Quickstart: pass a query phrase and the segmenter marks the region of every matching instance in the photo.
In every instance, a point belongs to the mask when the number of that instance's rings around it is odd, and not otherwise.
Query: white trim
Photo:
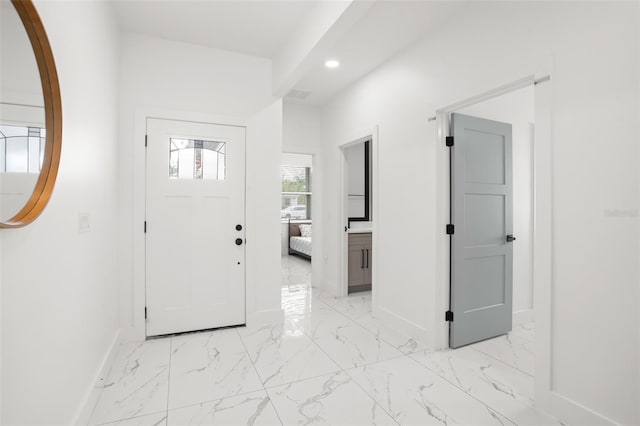
[[[511,92],[535,84],[536,80],[534,75],[530,75],[525,77],[487,91],[439,109],[437,112],[443,112],[450,113],[461,109]]]
[[[429,330],[412,321],[397,314],[383,307],[379,307],[375,312],[376,318],[380,319],[385,323],[389,325],[394,329],[398,330],[411,338],[420,342],[428,346],[431,340],[431,336]]]
[[[344,150],[355,144],[370,140],[371,170],[371,181],[372,189],[370,193],[371,199],[372,249],[372,301],[372,312],[377,313],[377,304],[376,291],[378,256],[378,233],[379,213],[378,209],[379,169],[379,157],[378,126],[376,125],[354,135],[345,143],[338,146],[340,158],[340,185],[339,189],[340,199],[338,206],[338,217],[343,219],[341,225],[338,230],[340,245],[340,260],[338,281],[333,297],[346,297],[348,293],[348,233],[343,230],[348,226],[348,217],[347,204],[348,199],[347,178],[347,165]]]
[[[529,323],[534,321],[535,319],[534,309],[530,308],[513,312],[513,318],[512,323],[513,327]]]
[[[436,276],[437,282],[434,309],[435,325],[433,345],[437,349],[448,348],[448,323],[444,321],[444,312],[449,309],[449,267],[450,241],[443,229],[450,219],[449,188],[449,173],[450,167],[448,149],[445,145],[445,138],[449,133],[449,112],[484,101],[530,85],[535,85],[536,132],[533,147],[534,172],[533,179],[534,190],[533,265],[533,281],[536,330],[535,377],[535,404],[544,411],[550,412],[549,397],[551,390],[551,320],[552,254],[552,155],[551,144],[552,140],[551,125],[553,80],[536,85],[536,76],[551,76],[551,59],[535,75],[531,75],[442,108],[435,110],[438,146],[436,157],[437,201],[438,208],[436,216]]]
[[[76,425],[87,425],[97,402],[102,392],[103,388],[99,383],[107,378],[120,345],[121,337],[120,328],[115,333],[109,346],[94,376],[93,376],[89,386],[74,416],[71,424]]]
[[[132,312],[133,323],[128,325],[123,331],[123,341],[141,341],[146,339],[146,331],[144,314],[145,300],[145,238],[141,228],[145,220],[146,178],[145,148],[144,143],[147,126],[147,119],[151,118],[244,127],[248,127],[248,119],[242,117],[219,115],[187,111],[142,106],[135,108],[133,160],[133,195],[132,234],[133,291]],[[247,283],[245,299],[245,304],[251,299],[249,292],[255,293],[255,289]],[[247,309],[246,314],[248,319],[250,315]],[[251,250],[247,245],[246,250]]]
[[[337,287],[331,296],[338,297],[342,297],[347,296],[348,292],[348,232],[344,229],[348,227],[348,201],[347,197],[348,191],[348,175],[347,162],[344,149],[352,143],[339,147],[340,163],[340,177],[338,194],[340,194],[338,206],[338,217],[342,219],[338,231],[340,233],[339,240],[340,244],[339,273]]]
[[[450,271],[449,267],[450,239],[443,230],[450,220],[449,182],[450,178],[449,174],[450,162],[448,149],[445,145],[445,139],[449,131],[449,124],[448,113],[443,110],[438,110],[435,115],[436,119],[437,142],[436,151],[436,194],[437,200],[435,229],[436,241],[436,284],[435,295],[433,303],[434,327],[434,335],[432,339],[432,346],[437,350],[448,349],[449,325],[444,320],[443,315],[449,308],[449,293]]]
[[[449,293],[450,271],[449,265],[450,247],[450,239],[444,231],[445,227],[450,221],[449,183],[450,178],[449,174],[450,162],[448,149],[445,145],[445,139],[449,131],[449,124],[448,113],[440,109],[436,114],[437,143],[436,150],[436,187],[437,207],[435,227],[436,243],[436,283],[441,283],[436,288],[433,306],[434,324],[434,334],[432,342],[434,349],[439,350],[448,348],[449,338],[449,324],[443,320],[444,314],[449,308]]]
[[[554,392],[550,392],[550,411],[555,416],[567,423],[572,425],[589,426],[599,426],[618,425],[620,424],[604,416],[599,414],[580,404]]]
[[[253,312],[247,312],[246,319],[246,326],[253,326],[261,324],[266,324],[281,323],[284,319],[284,309],[273,309],[271,310],[264,310]]]
[[[552,96],[554,81],[552,80],[535,86],[535,130],[533,146],[533,182],[534,206],[532,242],[533,248],[533,283],[534,299],[533,304],[536,327],[534,397],[535,405],[543,411],[551,412],[549,398],[552,388],[551,380],[552,346],[551,340],[552,336],[551,324],[552,318],[552,297],[553,275],[552,271],[553,255],[553,202],[552,165],[553,160],[552,145]],[[535,73],[540,76],[551,75],[552,60]]]

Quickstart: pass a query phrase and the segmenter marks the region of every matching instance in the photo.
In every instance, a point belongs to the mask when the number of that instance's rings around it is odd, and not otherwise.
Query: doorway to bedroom
[[[311,286],[313,247],[313,154],[283,153],[281,167],[281,252],[282,282],[283,291],[289,292]]]

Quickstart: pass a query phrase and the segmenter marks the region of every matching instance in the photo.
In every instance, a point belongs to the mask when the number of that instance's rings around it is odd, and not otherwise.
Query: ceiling
[[[161,1],[139,0],[114,0],[114,5],[120,26],[125,31],[201,45],[267,58],[274,59],[291,37],[299,31],[306,18],[316,16],[318,0],[167,0]],[[330,46],[318,54],[292,89],[298,97],[297,102],[313,105],[320,105],[413,43],[449,20],[462,2],[429,1],[378,0],[373,3],[366,13]],[[336,58],[342,63],[338,69],[330,70],[324,67],[325,59]]]
[[[431,32],[436,31],[441,25],[445,25],[462,4],[460,2],[416,1],[378,1],[361,20],[357,22],[349,32],[330,49],[330,56],[340,61],[341,65],[336,69],[328,69],[323,65],[327,58],[323,58],[313,65],[300,81],[294,86],[294,90],[312,93],[301,102],[316,105],[322,104],[353,83]]]
[[[120,27],[125,31],[221,49],[267,58],[272,58],[303,19],[309,14],[316,4],[314,1],[295,0],[283,1],[262,0],[258,1],[233,0],[229,1],[176,0],[160,1],[138,0],[118,0],[113,2]]]

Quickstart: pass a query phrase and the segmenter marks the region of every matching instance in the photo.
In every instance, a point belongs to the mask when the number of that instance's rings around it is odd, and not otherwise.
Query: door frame
[[[348,194],[347,163],[344,150],[358,143],[370,141],[371,171],[371,183],[373,187],[370,191],[371,203],[370,220],[372,224],[372,262],[374,266],[372,270],[372,310],[376,311],[377,304],[376,291],[378,256],[378,225],[379,221],[378,206],[378,195],[379,191],[378,178],[379,147],[378,140],[378,125],[357,133],[357,136],[338,146],[340,169],[338,215],[341,220],[341,226],[337,229],[340,255],[337,287],[335,297],[344,297],[348,295],[348,232],[343,231],[348,225]]]
[[[145,301],[146,297],[146,261],[145,236],[143,226],[146,215],[146,156],[145,139],[148,119],[160,119],[220,125],[243,127],[247,136],[248,119],[243,117],[227,116],[151,107],[137,107],[135,111],[134,130],[133,164],[132,225],[132,258],[133,286],[131,309],[131,322],[123,331],[123,341],[140,341],[146,339]],[[245,317],[249,317],[249,301],[255,299],[256,291],[245,277]],[[247,254],[250,248],[245,246],[245,259],[250,257]],[[245,270],[247,270],[247,261],[245,261]],[[245,135],[245,144],[247,140]]]
[[[535,132],[532,150],[533,160],[533,228],[532,232],[533,262],[534,314],[536,327],[535,364],[535,404],[543,410],[549,412],[551,391],[551,293],[553,285],[552,262],[552,131],[551,127],[553,82],[550,71],[551,66],[547,65],[535,73],[482,93],[467,98],[435,110],[435,116],[428,120],[434,122],[437,134],[436,179],[438,205],[436,219],[436,278],[440,285],[436,286],[435,314],[436,334],[434,341],[437,350],[448,348],[449,342],[449,323],[444,320],[444,314],[449,308],[450,274],[450,238],[445,232],[445,225],[450,222],[450,172],[449,149],[445,144],[445,139],[449,134],[449,114],[464,107],[476,104],[525,87],[535,86]]]

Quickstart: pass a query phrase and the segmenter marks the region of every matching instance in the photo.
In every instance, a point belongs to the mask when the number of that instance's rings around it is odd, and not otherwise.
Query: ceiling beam
[[[277,97],[284,97],[312,66],[316,65],[330,56],[332,48],[347,32],[354,24],[362,18],[373,5],[375,1],[346,0],[348,1],[335,1],[319,2],[306,19],[304,19],[293,33],[288,41],[273,59],[273,94]]]

